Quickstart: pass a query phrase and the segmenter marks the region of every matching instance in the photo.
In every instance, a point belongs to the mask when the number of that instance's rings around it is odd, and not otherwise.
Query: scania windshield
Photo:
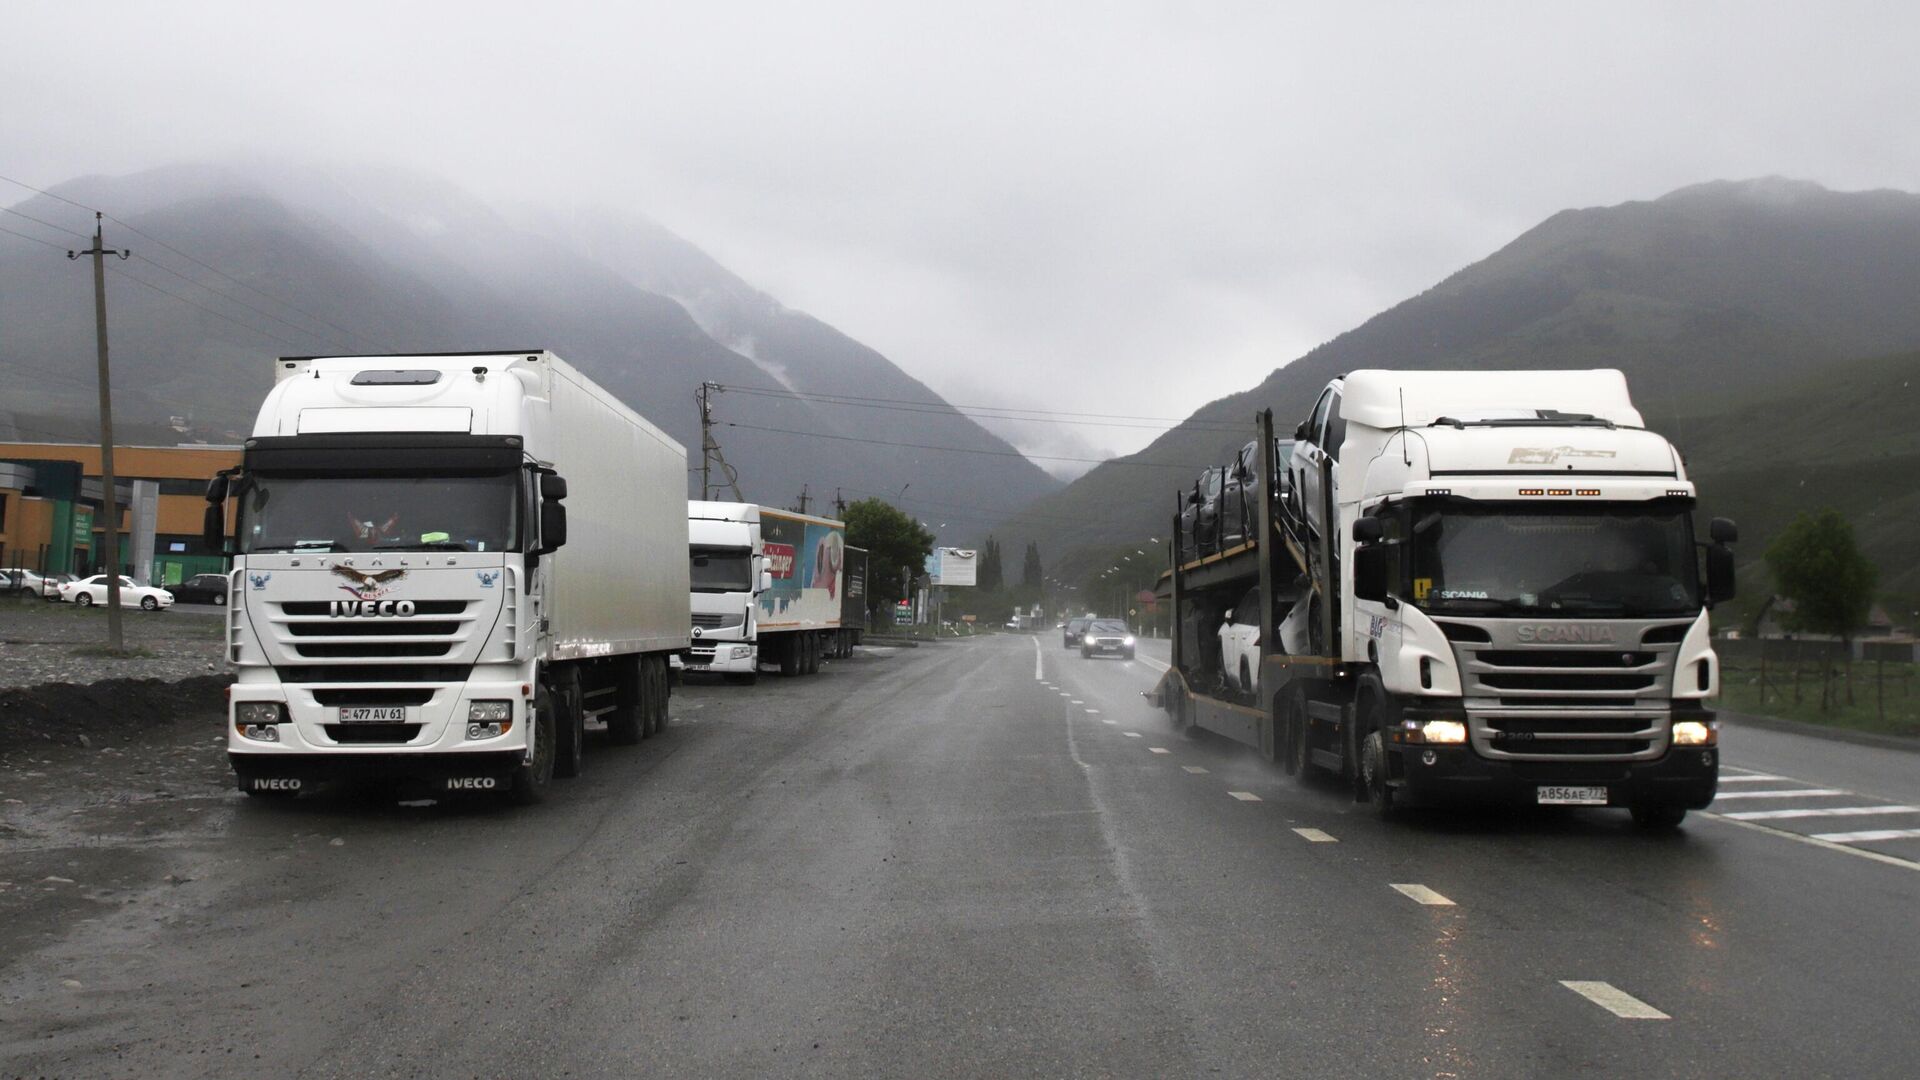
[[[1693,533],[1687,508],[1673,503],[1625,505],[1479,506],[1451,501],[1439,506],[1416,506],[1410,515],[1410,592],[1412,601],[1425,610],[1455,614],[1546,614],[1576,616],[1660,616],[1690,614],[1701,609]]]
[[[396,475],[321,477],[251,473],[241,484],[236,532],[241,553],[431,550],[487,552],[514,550],[519,542],[519,476],[515,473],[451,476],[412,476]]]

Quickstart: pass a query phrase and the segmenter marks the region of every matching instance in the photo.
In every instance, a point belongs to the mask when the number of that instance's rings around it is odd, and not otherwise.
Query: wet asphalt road
[[[1726,751],[1730,792],[1843,792],[1728,799],[1669,837],[1638,834],[1619,812],[1417,813],[1383,824],[1331,782],[1300,784],[1231,743],[1181,740],[1138,696],[1157,676],[1150,647],[1137,662],[1084,661],[1044,634],[866,654],[811,679],[680,688],[669,732],[634,749],[596,748],[585,774],[530,811],[477,803],[407,807],[339,795],[261,807],[203,783],[160,831],[62,841],[106,859],[143,860],[179,879],[132,903],[75,908],[0,969],[0,1074],[79,1076],[1194,1076],[1906,1076],[1920,1053],[1920,840],[1814,841],[1811,836],[1903,820],[1899,813],[1727,819],[1724,814],[1897,805],[1920,762],[1836,743],[1799,753],[1791,736],[1735,732]]]

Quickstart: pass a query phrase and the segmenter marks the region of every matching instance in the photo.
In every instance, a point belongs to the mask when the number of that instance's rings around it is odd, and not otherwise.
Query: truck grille
[[[311,691],[316,703],[328,707],[389,706],[425,706],[432,698],[436,691],[434,687],[377,688],[340,688],[318,689]]]
[[[742,624],[744,620],[744,613],[693,613],[692,618],[692,626],[705,630],[718,629]]]
[[[406,666],[467,651],[469,639],[483,632],[468,600],[413,600],[412,616],[334,616],[332,601],[291,601],[267,604],[264,630],[271,631],[283,655],[299,660],[320,661],[365,660],[371,666],[389,663]]]
[[[425,725],[405,723],[323,724],[327,737],[339,745],[397,745],[411,742]]]
[[[1655,759],[1666,751],[1675,655],[1687,624],[1650,625],[1630,620],[1491,620],[1442,624],[1459,665],[1470,736],[1476,752],[1490,759],[1520,761],[1628,761]],[[1558,627],[1562,622],[1611,635],[1609,644],[1545,644],[1519,640],[1521,626]]]

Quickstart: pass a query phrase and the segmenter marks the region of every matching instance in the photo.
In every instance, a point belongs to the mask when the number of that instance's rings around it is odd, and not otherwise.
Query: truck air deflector
[[[490,473],[514,470],[526,459],[522,440],[516,436],[476,436],[463,433],[383,432],[261,437],[248,439],[244,453],[244,470],[266,473],[328,475],[343,473]]]

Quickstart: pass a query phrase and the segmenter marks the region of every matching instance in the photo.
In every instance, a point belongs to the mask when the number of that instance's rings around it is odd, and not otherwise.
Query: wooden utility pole
[[[807,514],[810,503],[810,496],[808,490],[808,485],[803,483],[803,489],[799,496],[797,511],[802,514]]]
[[[104,257],[110,253],[124,260],[130,257],[130,251],[105,248],[103,241],[102,215],[96,211],[96,228],[92,248],[82,252],[68,251],[69,260],[85,255],[92,259],[96,324],[98,393],[101,449],[101,475],[104,522],[102,543],[106,574],[106,593],[109,648],[116,653],[124,649],[120,601],[118,535],[120,520],[113,455],[114,447],[109,370],[109,354],[104,275]]]

